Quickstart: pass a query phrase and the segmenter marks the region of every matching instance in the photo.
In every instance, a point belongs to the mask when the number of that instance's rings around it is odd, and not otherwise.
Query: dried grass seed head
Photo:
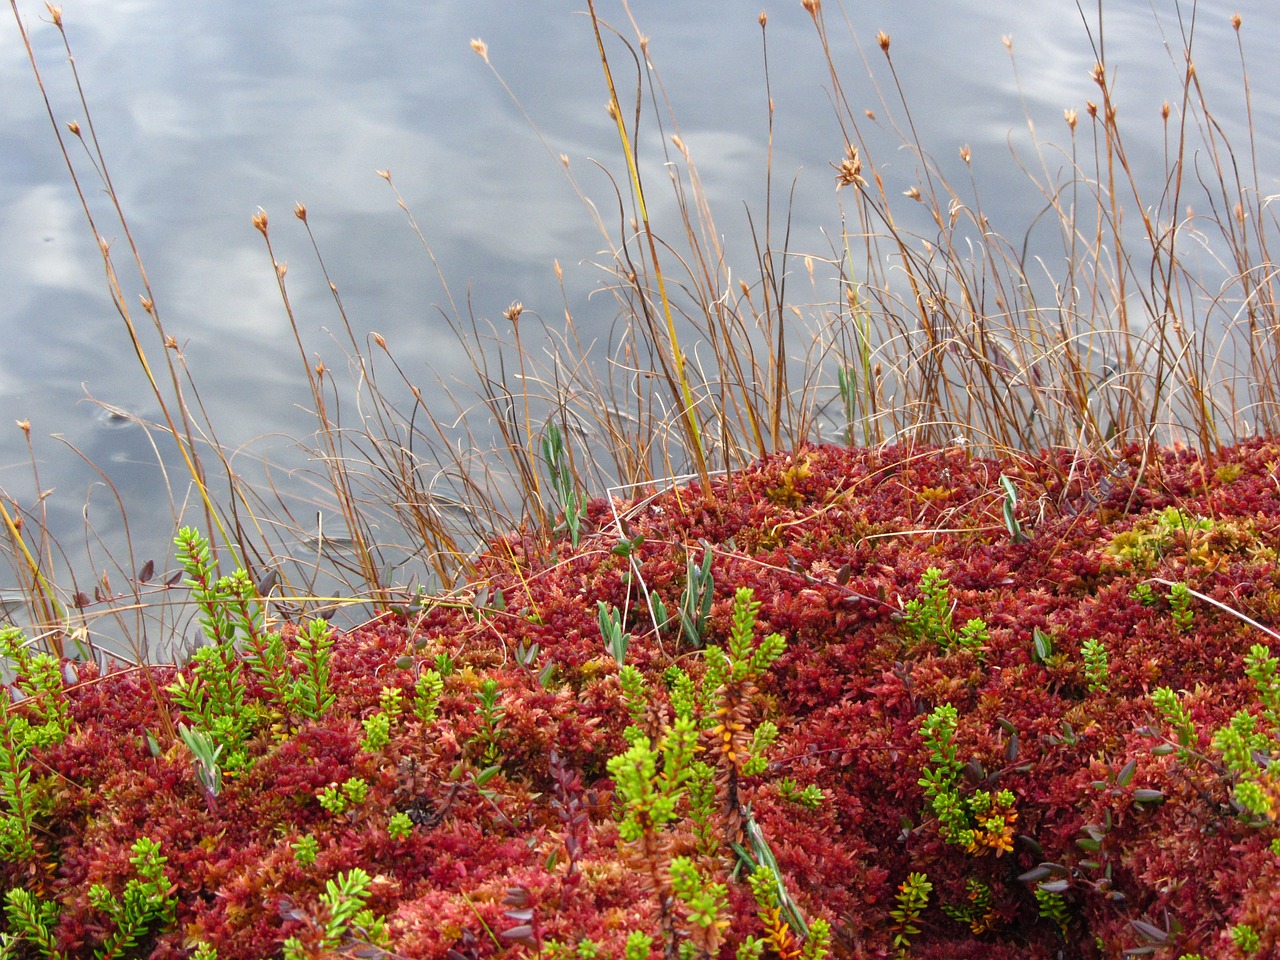
[[[837,167],[837,190],[846,186],[864,186],[867,181],[861,176],[862,164],[858,148],[849,143],[846,147],[846,155]]]

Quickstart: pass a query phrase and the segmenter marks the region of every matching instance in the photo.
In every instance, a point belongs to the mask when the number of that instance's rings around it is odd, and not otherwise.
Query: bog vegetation
[[[620,142],[619,224],[600,223],[623,331],[603,358],[574,353],[573,317],[550,358],[531,355],[518,302],[503,317],[515,345],[505,356],[478,318],[452,313],[478,373],[466,443],[422,396],[386,341],[345,324],[353,386],[313,359],[294,315],[267,213],[254,215],[313,394],[321,488],[349,549],[307,568],[286,495],[241,482],[197,403],[192,373],[141,266],[89,118],[49,115],[78,188],[88,167],[105,182],[107,210],[84,204],[95,237],[109,216],[128,242],[101,246],[109,293],[202,507],[176,534],[173,570],[113,555],[113,575],[79,573],[42,523],[43,504],[0,496],[6,555],[26,600],[26,622],[0,631],[6,696],[0,699],[0,957],[650,958],[1277,956],[1280,943],[1280,595],[1274,575],[1280,515],[1276,323],[1269,213],[1248,126],[1227,137],[1190,63],[1162,113],[1169,147],[1156,196],[1129,163],[1097,12],[1083,18],[1097,52],[1096,97],[1065,112],[1059,146],[1044,144],[1025,171],[1042,193],[1052,257],[999,233],[971,188],[948,182],[916,136],[908,102],[854,108],[820,2],[806,0],[845,149],[832,159],[844,236],[827,255],[791,252],[773,200],[756,221],[755,262],[730,274],[691,155],[663,110],[646,50],[592,14],[595,48]],[[918,181],[902,198],[876,171],[886,132],[915,155]],[[195,618],[205,641],[185,662],[165,663],[150,650]],[[339,578],[360,625],[338,630],[319,576]],[[651,224],[645,199],[674,189],[681,220]],[[896,88],[892,38],[878,34],[876,76]],[[424,561],[416,583],[386,559],[406,549]],[[132,657],[96,643],[108,623],[132,643]],[[670,161],[664,186],[644,178],[650,154]],[[663,137],[637,138],[637,103]],[[1185,39],[1199,11],[1177,10]]]

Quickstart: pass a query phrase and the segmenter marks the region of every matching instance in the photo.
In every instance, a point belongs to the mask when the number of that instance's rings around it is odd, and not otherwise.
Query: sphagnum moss
[[[226,779],[212,808],[188,756],[158,755],[143,763],[112,743],[154,726],[154,705],[131,672],[86,676],[65,690],[67,737],[33,747],[26,790],[34,837],[58,836],[57,861],[44,846],[9,865],[11,934],[33,948],[45,931],[98,921],[28,873],[38,863],[60,862],[64,885],[113,874],[110,864],[135,856],[122,841],[103,845],[99,818],[137,822],[161,847],[183,927],[225,957],[270,953],[291,936],[299,943],[381,944],[403,955],[443,956],[485,933],[619,951],[647,936],[654,950],[731,951],[843,951],[848,942],[922,958],[949,956],[977,941],[993,956],[1089,956],[1093,940],[1120,951],[1161,929],[1150,918],[1170,912],[1169,943],[1212,957],[1224,931],[1247,928],[1267,950],[1267,860],[1279,841],[1265,768],[1249,766],[1273,717],[1273,653],[1246,620],[1199,600],[1194,627],[1204,662],[1233,662],[1232,675],[1195,673],[1198,663],[1168,655],[1186,642],[1171,609],[1154,608],[1137,631],[1123,624],[1133,585],[1175,570],[1203,597],[1227,597],[1262,571],[1244,544],[1231,540],[1210,564],[1195,540],[1170,545],[1155,563],[1114,564],[1099,514],[1129,501],[1136,472],[1081,514],[1082,487],[1060,488],[1058,461],[1021,466],[1027,489],[1059,491],[1021,543],[989,521],[1000,497],[973,498],[933,535],[881,539],[873,552],[834,535],[848,510],[889,525],[944,468],[954,484],[976,484],[998,472],[983,459],[814,447],[805,505],[727,496],[729,484],[767,484],[778,467],[767,461],[729,480],[716,517],[671,491],[634,524],[646,544],[673,542],[711,523],[720,586],[708,618],[706,647],[635,640],[621,669],[603,649],[588,606],[568,596],[579,589],[616,604],[626,590],[613,555],[590,544],[605,532],[590,526],[572,564],[557,550],[512,565],[500,548],[483,560],[496,590],[519,582],[546,622],[513,616],[505,642],[537,643],[557,668],[548,680],[472,641],[493,628],[459,606],[439,606],[414,623],[393,617],[341,637],[330,656],[332,707],[321,719],[246,741],[247,768]],[[985,651],[916,642],[892,612],[851,605],[840,578],[820,576],[855,558],[862,591],[904,604],[919,591],[920,570],[945,570],[952,616],[981,612],[990,630]],[[420,636],[450,636],[454,671],[429,693],[436,712],[429,737],[387,665],[426,677],[437,647],[418,648]],[[457,731],[477,731],[475,690],[500,683],[504,727],[526,731],[524,742],[495,741],[524,759],[483,769],[491,740],[468,742]],[[352,870],[368,872],[367,925],[331,926],[325,904]],[[1263,531],[1280,525],[1261,463],[1232,480],[1242,508]],[[663,551],[640,549],[633,572],[674,605],[684,574]],[[1201,470],[1195,459],[1169,456],[1159,462],[1160,488],[1178,490]],[[736,544],[745,528],[785,522],[782,541],[752,553]],[[1108,652],[1105,686],[1089,682],[1084,641],[1095,638]],[[893,467],[898,484],[865,483],[835,511],[826,494]],[[105,802],[89,812],[55,778],[71,772]],[[487,911],[484,895],[492,886],[519,891],[525,907]],[[195,820],[202,835],[222,837],[213,874],[204,848],[182,843]],[[1180,510],[1197,516],[1217,490],[1179,496]],[[1218,454],[1230,463],[1256,462],[1263,442]],[[1139,516],[1159,517],[1171,504],[1151,489]],[[732,707],[734,682],[752,684],[748,711]],[[1053,657],[1035,656],[1033,632],[1054,635]],[[370,721],[391,709],[404,718],[371,736]],[[796,804],[797,781],[814,788],[815,804]],[[445,868],[467,843],[466,876]],[[1179,901],[1162,891],[1176,861]],[[768,745],[749,730],[769,724],[777,731]],[[30,715],[41,702],[34,696],[11,709]],[[1145,697],[1150,686],[1195,692]],[[177,934],[146,927],[158,944]],[[33,924],[56,909],[58,926]],[[945,737],[927,719],[947,716]],[[1276,601],[1255,590],[1258,608]]]

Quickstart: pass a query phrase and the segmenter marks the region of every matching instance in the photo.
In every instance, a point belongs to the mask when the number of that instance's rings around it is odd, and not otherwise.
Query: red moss
[[[285,937],[313,930],[326,880],[358,866],[377,878],[368,906],[387,921],[394,952],[411,957],[484,957],[588,937],[617,957],[631,931],[659,932],[659,907],[619,847],[606,760],[623,750],[628,715],[595,619],[597,600],[619,611],[632,638],[627,657],[665,704],[664,671],[673,664],[700,678],[702,658],[673,624],[654,629],[639,584],[677,610],[688,556],[712,549],[715,593],[706,642],[727,641],[734,589],[754,588],[761,632],[781,631],[789,647],[759,683],[758,709],[780,729],[768,769],[740,786],[801,911],[833,923],[835,956],[891,956],[897,888],[910,872],[926,872],[936,890],[912,944],[912,957],[1095,957],[1144,946],[1140,926],[1170,924],[1169,955],[1235,956],[1228,927],[1247,923],[1262,935],[1262,955],[1278,951],[1280,862],[1270,848],[1280,830],[1239,817],[1210,743],[1212,732],[1257,698],[1241,667],[1250,643],[1278,644],[1237,618],[1195,599],[1193,629],[1178,629],[1157,578],[1179,582],[1267,625],[1280,619],[1274,569],[1280,498],[1273,474],[1280,446],[1259,439],[1199,460],[1184,451],[1127,451],[1108,464],[1057,451],[1006,461],[978,458],[961,449],[809,447],[715,480],[707,497],[692,489],[656,493],[632,504],[592,502],[579,549],[521,531],[494,542],[479,563],[488,597],[502,594],[504,610],[433,605],[411,620],[386,616],[338,639],[331,664],[335,705],[324,720],[263,732],[249,746],[255,761],[209,806],[182,745],[164,742],[153,757],[145,736],[161,737],[163,714],[138,670],[103,675],[85,664],[67,696],[74,727],[65,743],[37,751],[32,763],[40,845],[29,862],[0,865],[0,889],[25,885],[61,902],[60,949],[88,958],[110,928],[87,900],[92,882],[123,889],[135,838],[157,839],[167,857],[178,926],[146,942],[152,957],[180,956],[188,938],[208,940],[225,960],[276,956]],[[924,717],[943,702],[957,707],[958,793],[1007,789],[1015,796],[1017,842],[1008,854],[975,856],[942,838],[920,782],[931,760],[921,732]],[[989,634],[981,651],[907,639],[900,616],[930,566],[949,579],[954,624],[981,617]],[[365,752],[360,722],[377,712],[380,689],[395,686],[411,702],[415,677],[442,652],[455,658],[435,722],[425,726],[405,710],[384,750]],[[1171,535],[1141,571],[1106,548],[1120,532],[1147,529],[1167,506],[1213,521],[1211,531]],[[1151,751],[1169,732],[1148,698],[1157,685],[1184,691],[1203,762]],[[488,678],[501,690],[499,770],[481,783],[476,694]],[[750,890],[723,873],[725,862],[702,864],[729,885],[728,955],[745,934],[760,931]],[[1066,882],[1067,932],[1038,915],[1034,879],[1018,879],[1043,863]],[[940,909],[962,905],[973,880],[991,889],[990,929],[977,935]],[[356,776],[369,783],[368,799],[339,815],[321,809],[317,792]],[[1110,658],[1106,689],[1090,689],[1080,650],[1089,638],[1103,643]],[[1019,489],[1020,543],[1005,529],[1001,474]],[[784,796],[781,780],[823,791],[817,810]],[[292,846],[308,834],[319,843],[315,865],[299,864]],[[390,818],[408,810],[417,819],[408,837],[389,836]],[[572,783],[581,820],[568,822],[564,783]],[[1145,607],[1130,595],[1146,579],[1157,602]],[[636,544],[631,561],[611,552],[622,535]],[[1051,639],[1055,658],[1036,654],[1035,631]],[[522,668],[514,652],[536,644],[537,662]],[[156,689],[172,680],[171,668],[155,667]],[[626,534],[612,529],[613,509],[626,518]]]

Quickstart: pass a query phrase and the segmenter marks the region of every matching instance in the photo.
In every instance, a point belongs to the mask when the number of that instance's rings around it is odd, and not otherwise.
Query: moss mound
[[[490,545],[475,593],[423,603],[338,636],[325,657],[316,652],[322,629],[285,625],[276,661],[242,637],[219,669],[243,683],[243,717],[232,730],[172,693],[177,675],[189,690],[203,667],[98,670],[90,664],[61,664],[62,681],[19,656],[11,688],[26,695],[6,711],[3,772],[5,932],[11,956],[398,957],[587,956],[1100,957],[1151,948],[1162,956],[1257,957],[1280,952],[1280,687],[1270,626],[1280,620],[1275,558],[1280,526],[1280,444],[1257,440],[1206,458],[1133,450],[1107,464],[1057,452],[1008,460],[979,459],[962,448],[802,449],[695,488],[591,505],[579,546],[514,534]],[[177,724],[229,749],[202,766]],[[288,691],[324,688],[333,700],[306,702]]]

